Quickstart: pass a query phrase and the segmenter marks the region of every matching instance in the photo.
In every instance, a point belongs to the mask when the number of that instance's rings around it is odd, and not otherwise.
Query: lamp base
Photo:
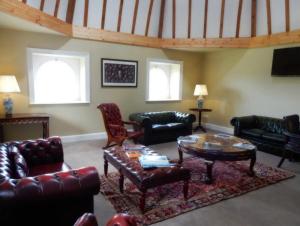
[[[202,100],[204,99],[198,99],[197,102],[197,108],[203,108],[204,101]]]
[[[12,115],[13,107],[13,102],[11,98],[9,97],[8,97],[3,100],[3,104],[5,112],[5,115]]]

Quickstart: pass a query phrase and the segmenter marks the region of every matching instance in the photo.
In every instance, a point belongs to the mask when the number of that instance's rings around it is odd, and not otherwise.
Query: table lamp
[[[199,108],[203,108],[203,105],[204,101],[203,96],[208,95],[207,86],[203,84],[196,84],[194,92],[194,96],[198,96],[197,103],[197,107]]]
[[[3,103],[6,115],[10,115],[12,114],[13,106],[13,102],[9,95],[9,93],[20,92],[20,89],[16,79],[14,75],[0,75],[0,92],[6,93],[8,95],[3,99]]]

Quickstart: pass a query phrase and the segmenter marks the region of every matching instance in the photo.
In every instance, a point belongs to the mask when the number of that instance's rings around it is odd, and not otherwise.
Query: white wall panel
[[[74,25],[83,26],[84,10],[85,2],[83,0],[81,1],[76,1],[74,13],[73,19],[73,23]]]
[[[102,0],[89,0],[88,18],[88,22],[87,26],[89,27],[96,28],[100,28],[101,26],[101,22],[102,8],[102,4],[103,6]]]
[[[66,14],[67,10],[68,0],[60,0],[60,4],[59,6],[58,13],[57,17],[62,20],[65,21],[66,19]]]
[[[240,25],[240,37],[250,37],[251,35],[251,0],[244,0],[243,3],[241,18]],[[261,1],[263,0],[258,0]]]
[[[187,38],[188,30],[188,1],[176,0],[176,38]]]
[[[54,15],[55,3],[57,1],[53,0],[45,0],[44,6],[44,10],[43,11],[48,14],[50,15]]]
[[[208,1],[208,5],[207,24],[207,33],[206,37],[209,38],[214,38],[219,37],[220,20],[221,8],[221,0],[212,0]]]
[[[286,31],[285,30],[285,0],[271,0],[271,6],[272,24],[272,33],[277,33]]]
[[[160,12],[161,0],[155,0],[153,4],[152,14],[149,27],[149,31],[148,36],[156,37],[158,36],[158,32]],[[147,16],[146,17],[147,19]]]
[[[119,10],[120,0],[110,0],[108,1],[107,2],[106,9],[105,26],[105,30],[114,31],[118,30],[117,29],[118,17]]]
[[[300,29],[300,1],[298,0],[290,0],[290,29],[293,30]]]
[[[149,6],[150,2],[149,0],[140,0],[139,2],[139,6],[138,10],[136,23],[135,34],[144,35],[145,35],[145,31],[147,19]]]
[[[267,13],[266,0],[259,0],[261,1],[257,1],[257,22],[256,27],[257,31],[256,32],[257,36],[262,35],[267,35],[268,33],[267,17]]]
[[[163,32],[163,38],[172,38],[172,16],[173,0],[166,0],[165,11],[164,19]]]
[[[203,38],[204,20],[205,2],[205,0],[193,0],[192,5],[191,25],[191,38]]]
[[[123,32],[131,33],[133,17],[135,5],[135,0],[124,0],[123,6],[122,19],[121,23],[121,27],[120,31]]]
[[[236,32],[237,16],[238,12],[239,0],[226,0],[224,15],[223,32],[223,37],[235,37]]]

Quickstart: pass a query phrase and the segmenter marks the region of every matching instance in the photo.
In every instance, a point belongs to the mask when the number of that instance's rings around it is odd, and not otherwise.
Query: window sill
[[[150,103],[153,102],[180,102],[183,100],[181,99],[178,99],[174,100],[145,100],[145,101]]]

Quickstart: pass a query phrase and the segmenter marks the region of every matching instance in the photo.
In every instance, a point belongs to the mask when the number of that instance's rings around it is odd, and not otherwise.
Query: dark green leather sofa
[[[144,136],[140,137],[138,141],[140,143],[147,145],[160,143],[172,141],[176,140],[180,136],[184,136],[192,134],[192,126],[194,121],[196,120],[195,115],[173,111],[164,111],[160,112],[152,112],[134,113],[129,116],[129,120],[139,122],[142,126],[144,130]]]
[[[274,118],[270,117],[251,115],[253,116],[235,117],[231,119],[231,125],[234,126],[234,135],[238,137],[246,139],[250,141],[257,146],[258,150],[281,156],[284,149],[284,145],[286,144],[286,138],[283,132],[286,131],[292,131],[299,130],[299,119],[297,115],[286,116],[282,119]]]

